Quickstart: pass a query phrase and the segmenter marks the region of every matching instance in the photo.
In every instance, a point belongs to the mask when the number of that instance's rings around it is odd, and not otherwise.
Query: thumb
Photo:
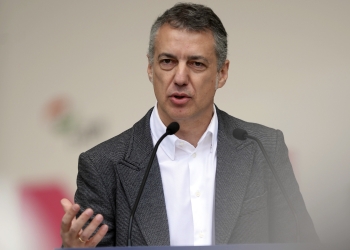
[[[64,212],[67,212],[72,206],[73,205],[68,199],[64,198],[61,200],[62,209],[63,207]]]

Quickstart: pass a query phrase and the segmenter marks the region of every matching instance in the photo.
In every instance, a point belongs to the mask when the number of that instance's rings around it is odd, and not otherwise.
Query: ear
[[[153,65],[151,64],[149,55],[147,55],[148,61],[147,73],[149,78],[150,82],[153,83]]]
[[[229,63],[230,63],[229,60],[226,60],[223,65],[219,72],[218,71],[219,77],[218,84],[218,88],[220,88],[224,86],[228,77]]]

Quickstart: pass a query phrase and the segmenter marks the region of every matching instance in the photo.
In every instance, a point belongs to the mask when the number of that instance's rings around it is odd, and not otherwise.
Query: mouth
[[[185,96],[172,96],[177,99],[181,99],[186,98]]]
[[[173,104],[178,105],[183,105],[187,103],[191,98],[190,96],[184,93],[172,93],[174,94],[170,95],[170,100],[171,100]]]
[[[178,99],[190,98],[191,97],[186,94],[182,93],[175,93],[170,96],[171,97]]]

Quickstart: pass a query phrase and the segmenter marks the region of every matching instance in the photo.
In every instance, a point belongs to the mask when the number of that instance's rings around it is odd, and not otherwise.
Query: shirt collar
[[[150,119],[150,125],[153,143],[154,145],[165,132],[166,131],[166,127],[161,120],[159,116],[157,107],[157,103],[156,103],[152,112]],[[211,135],[211,150],[216,149],[217,142],[218,126],[218,120],[215,105],[213,105],[214,114],[213,115],[209,125],[207,129],[203,134],[198,143],[201,143],[206,136]],[[170,159],[175,160],[175,149],[177,140],[181,140],[175,135],[169,135],[165,137],[160,146],[164,151]]]

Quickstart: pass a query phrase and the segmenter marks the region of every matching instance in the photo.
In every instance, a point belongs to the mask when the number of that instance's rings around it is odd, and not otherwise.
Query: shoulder
[[[236,140],[233,136],[233,129],[240,128],[246,131],[250,135],[255,137],[260,140],[268,154],[272,157],[276,156],[276,151],[280,150],[287,151],[287,147],[286,147],[283,134],[280,130],[268,127],[257,123],[249,122],[242,120],[230,115],[225,112],[221,110],[217,109],[218,120],[219,122],[218,135],[218,139],[229,143]],[[246,141],[245,140],[245,144],[250,142]]]
[[[230,115],[223,111],[217,108],[217,112],[219,124],[219,130],[223,131],[228,135],[233,136],[232,133],[234,129],[239,128],[246,130],[249,134],[258,138],[263,141],[269,139],[267,140],[276,139],[281,135],[282,135],[282,132],[273,128],[268,127],[257,123],[249,122],[242,120]]]
[[[138,141],[142,137],[150,137],[149,121],[151,113],[153,109],[150,109],[143,118],[142,118],[137,122],[130,128],[116,136],[105,141],[97,145],[81,154],[86,155],[90,158],[90,160],[94,161],[98,159],[113,160],[113,161],[124,158],[128,153],[133,144]]]

